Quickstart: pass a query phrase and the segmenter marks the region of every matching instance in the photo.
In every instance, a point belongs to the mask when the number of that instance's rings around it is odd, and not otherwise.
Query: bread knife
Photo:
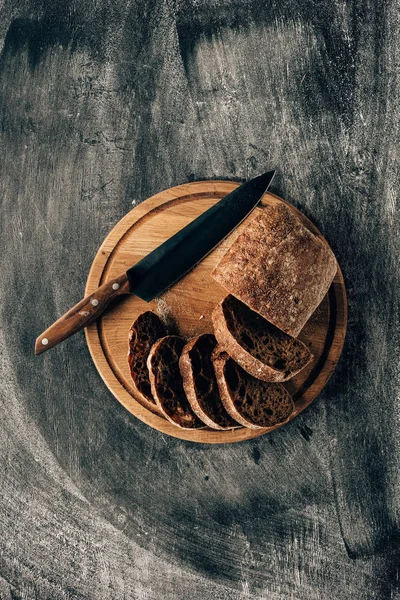
[[[132,293],[148,302],[161,294],[184,276],[209,253],[246,218],[259,202],[273,180],[276,170],[263,174],[245,182],[167,240],[121,275],[105,283],[83,299],[41,334],[37,339],[35,345],[35,354],[37,355],[51,348],[96,320],[104,311],[111,301],[122,294]]]

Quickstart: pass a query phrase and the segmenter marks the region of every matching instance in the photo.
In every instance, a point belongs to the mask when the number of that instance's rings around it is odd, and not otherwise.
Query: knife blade
[[[114,298],[123,294],[131,293],[148,302],[161,294],[179,280],[205,257],[246,218],[259,202],[273,180],[276,171],[270,171],[248,181],[223,198],[143,258],[124,273],[104,284],[77,304],[38,337],[35,344],[35,354],[39,355],[91,323],[99,317]]]

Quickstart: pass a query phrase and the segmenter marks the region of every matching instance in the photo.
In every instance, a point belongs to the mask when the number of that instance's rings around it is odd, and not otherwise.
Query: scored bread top
[[[222,403],[214,371],[211,355],[217,344],[215,337],[211,334],[203,334],[189,341],[185,346],[179,360],[179,365],[183,380],[183,384],[186,395],[193,410],[201,420],[211,428],[219,430],[225,430],[238,427],[238,423],[227,413]]]
[[[224,350],[217,346],[213,354],[213,359],[216,376],[220,391],[222,401],[228,413],[237,421],[246,427],[253,429],[265,428],[286,422],[294,410],[294,403],[288,391],[279,383],[268,383],[255,378],[242,369]]]
[[[139,399],[143,401],[147,408],[147,403],[151,403],[151,408],[157,408],[151,391],[151,387],[147,365],[147,359],[152,346],[160,338],[164,337],[167,333],[166,327],[159,317],[153,311],[146,311],[138,316],[132,325],[129,332],[129,342],[128,361],[134,389]],[[158,408],[155,412],[159,413]]]
[[[185,393],[179,367],[179,359],[185,344],[184,339],[178,336],[170,335],[157,341],[152,347],[147,360],[152,393],[157,405],[165,417],[172,423],[182,428],[192,429],[206,427],[192,410]]]
[[[295,337],[299,334],[304,325],[323,299],[337,271],[337,262],[328,245],[310,232],[287,205],[281,203],[262,209],[237,238],[212,272],[212,276],[231,293],[283,331]]]
[[[215,334],[220,346],[244,369],[256,378],[271,382],[286,381],[303,369],[314,357],[304,343],[293,337],[283,332],[232,295],[227,295],[217,306],[214,310],[212,316]]]

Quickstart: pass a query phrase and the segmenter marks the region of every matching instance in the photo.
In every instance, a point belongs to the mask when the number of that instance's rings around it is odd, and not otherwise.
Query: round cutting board
[[[86,328],[86,339],[93,360],[106,385],[123,406],[146,424],[166,434],[190,441],[208,443],[225,443],[236,442],[263,435],[280,426],[257,430],[242,428],[228,431],[202,430],[185,430],[173,425],[159,414],[150,403],[145,404],[136,397],[132,386],[127,358],[129,328],[139,314],[150,309],[169,322],[186,338],[212,331],[211,313],[216,305],[227,293],[209,274],[237,236],[260,208],[256,208],[246,220],[193,270],[160,297],[148,303],[132,295],[123,296],[98,320]],[[86,294],[93,293],[98,286],[119,275],[239,185],[228,181],[203,181],[177,186],[164,191],[146,200],[132,210],[119,222],[105,239],[94,260],[87,281]],[[298,337],[308,345],[315,358],[313,362],[295,377],[284,384],[295,400],[294,418],[312,402],[325,386],[339,359],[345,338],[347,318],[347,303],[343,277],[340,267],[328,293]],[[263,207],[285,201],[267,192],[259,205]],[[307,227],[322,239],[322,235],[308,219],[293,207],[289,205]]]

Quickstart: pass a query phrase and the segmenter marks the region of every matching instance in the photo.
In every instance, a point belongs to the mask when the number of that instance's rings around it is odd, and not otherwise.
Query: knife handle
[[[126,273],[124,273],[118,277],[109,281],[98,288],[94,292],[83,299],[59,319],[38,337],[35,344],[35,354],[37,355],[51,348],[88,325],[99,317],[113,299],[120,295],[125,294],[130,292],[129,282]]]

